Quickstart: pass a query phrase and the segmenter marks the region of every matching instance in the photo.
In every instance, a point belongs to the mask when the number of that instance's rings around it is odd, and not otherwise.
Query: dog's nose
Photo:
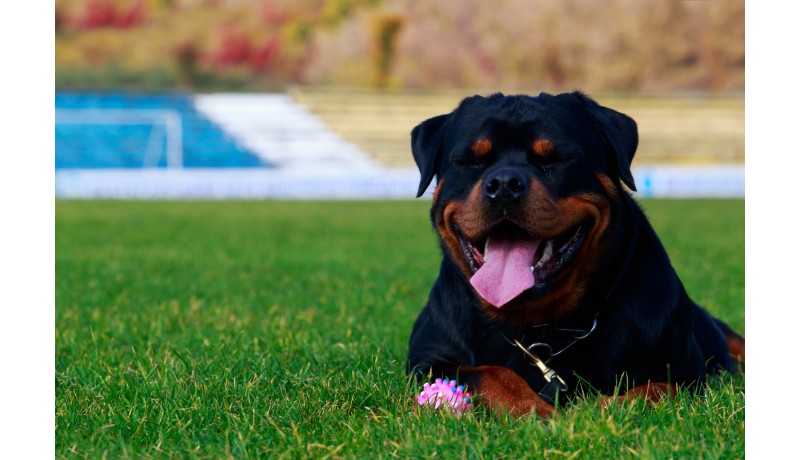
[[[483,190],[486,197],[493,201],[516,201],[526,195],[530,188],[530,183],[527,177],[514,168],[500,168],[488,174],[484,182]]]

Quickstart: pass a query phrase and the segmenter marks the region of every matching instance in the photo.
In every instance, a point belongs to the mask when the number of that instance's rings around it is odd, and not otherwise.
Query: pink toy
[[[417,396],[417,401],[420,406],[427,405],[437,409],[443,406],[450,409],[456,416],[460,417],[464,412],[472,407],[470,392],[465,392],[463,386],[458,386],[455,380],[442,379],[437,378],[434,384],[425,383],[423,391]]]

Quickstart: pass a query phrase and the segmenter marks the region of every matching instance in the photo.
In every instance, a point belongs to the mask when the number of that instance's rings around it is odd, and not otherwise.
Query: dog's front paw
[[[654,404],[662,400],[671,398],[675,396],[677,391],[676,385],[659,382],[649,382],[648,384],[634,387],[629,390],[624,394],[617,397],[601,395],[599,403],[604,407],[608,407],[614,404],[621,404],[626,401],[632,399],[643,399],[650,403]]]
[[[481,403],[487,405],[497,416],[506,412],[515,417],[519,417],[533,413],[541,417],[552,417],[555,408],[549,404],[533,391],[524,379],[510,369],[499,366],[480,366],[461,370],[462,375],[469,375],[474,383],[474,393],[478,396]]]

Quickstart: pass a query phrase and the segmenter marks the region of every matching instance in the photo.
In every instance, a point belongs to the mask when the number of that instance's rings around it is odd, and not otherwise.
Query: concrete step
[[[640,165],[669,163],[674,164],[744,163],[744,98],[740,96],[635,96],[599,95],[596,99],[599,103],[628,114],[636,120],[639,128],[640,143],[635,162]],[[385,166],[405,168],[414,167],[413,158],[410,151],[410,133],[414,126],[427,118],[452,111],[469,92],[419,93],[384,92],[334,88],[294,88],[289,92],[293,99],[315,113],[343,138],[351,142]]]
[[[245,147],[273,166],[287,170],[299,169],[305,171],[351,171],[374,170],[380,167],[376,161],[364,153],[353,143],[343,139],[317,116],[295,102],[287,94],[222,94],[199,95],[195,97],[195,106],[203,114],[221,127]]]

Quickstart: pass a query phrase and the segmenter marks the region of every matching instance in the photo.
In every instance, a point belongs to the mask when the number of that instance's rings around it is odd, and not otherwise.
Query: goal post
[[[147,141],[142,163],[142,167],[147,168],[157,167],[161,155],[160,146],[165,145],[164,149],[167,168],[178,169],[183,167],[182,115],[176,110],[116,109],[55,109],[55,125],[151,125],[151,129]]]

